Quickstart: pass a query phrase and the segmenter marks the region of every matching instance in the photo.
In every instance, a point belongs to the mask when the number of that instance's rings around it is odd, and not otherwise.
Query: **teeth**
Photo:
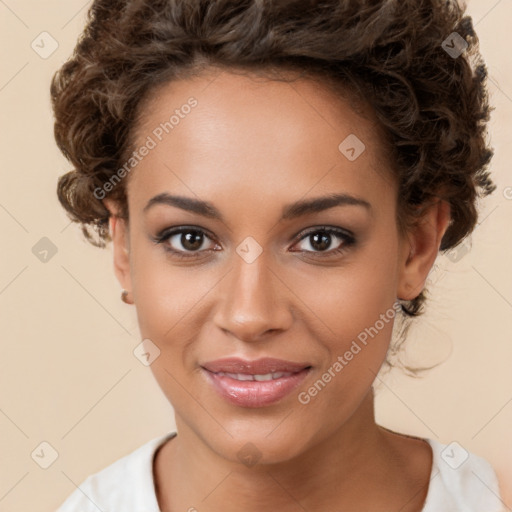
[[[216,373],[220,376],[225,376],[236,380],[243,381],[268,381],[290,376],[293,374],[290,372],[276,372],[264,374],[258,374],[254,375],[250,374],[239,374],[223,372]]]
[[[243,381],[253,380],[252,375],[242,374],[228,374],[228,376],[230,376],[235,379]]]
[[[268,381],[273,379],[273,374],[271,373],[267,373],[269,374],[259,375],[254,375],[254,380],[259,381]]]

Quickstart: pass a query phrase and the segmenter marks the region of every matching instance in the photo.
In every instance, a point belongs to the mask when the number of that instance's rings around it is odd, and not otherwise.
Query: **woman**
[[[375,423],[372,384],[388,353],[395,319],[421,314],[425,281],[439,251],[451,250],[471,232],[477,221],[476,200],[495,189],[486,169],[493,153],[485,141],[485,124],[489,117],[484,68],[471,20],[456,3],[437,0],[308,1],[96,0],[90,9],[88,23],[72,57],[55,76],[52,85],[56,141],[75,168],[58,181],[59,200],[95,245],[113,242],[115,271],[126,303],[135,305],[143,343],[139,351],[175,410],[177,432],[154,439],[83,482],[58,512],[100,510],[145,511],[228,510],[475,511],[500,511],[499,488],[491,465],[459,446],[392,432]]]

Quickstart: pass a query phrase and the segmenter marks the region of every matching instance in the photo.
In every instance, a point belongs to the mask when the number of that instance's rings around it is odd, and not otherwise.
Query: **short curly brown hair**
[[[140,104],[157,85],[198,73],[210,66],[257,73],[267,70],[295,70],[324,83],[336,83],[371,106],[387,139],[399,188],[397,211],[398,226],[409,225],[434,198],[442,198],[451,205],[451,222],[443,238],[440,250],[452,249],[474,230],[477,219],[476,200],[496,189],[486,169],[493,154],[486,141],[486,125],[490,112],[486,87],[487,70],[481,56],[471,19],[455,0],[95,0],[89,10],[87,24],[73,54],[52,79],[51,92],[57,145],[75,168],[58,179],[58,198],[73,220],[80,223],[89,241],[102,247],[109,240],[108,227],[109,211],[93,192],[113,177],[129,152]],[[403,312],[412,317],[421,313],[425,295],[422,291],[413,301],[402,301]],[[125,188],[121,182],[108,196],[118,201],[127,215]]]

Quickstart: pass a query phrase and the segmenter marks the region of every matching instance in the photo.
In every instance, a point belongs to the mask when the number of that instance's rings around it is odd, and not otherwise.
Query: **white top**
[[[176,431],[153,439],[100,471],[89,476],[67,499],[56,512],[160,512],[156,496],[153,475],[153,458],[157,449],[169,439],[175,436]],[[435,440],[425,439],[430,445],[433,451],[433,462],[428,493],[422,512],[500,512],[504,509],[495,472],[486,460],[466,451],[455,441],[446,446]]]

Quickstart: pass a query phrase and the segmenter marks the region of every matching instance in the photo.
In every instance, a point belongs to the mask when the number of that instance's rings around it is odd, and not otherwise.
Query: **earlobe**
[[[121,300],[125,303],[131,305],[135,304],[134,303],[132,298],[130,292],[124,289],[123,289],[121,293]]]
[[[424,287],[429,272],[433,265],[438,254],[442,239],[450,223],[450,206],[446,201],[440,200],[427,209],[426,213],[422,216],[408,234],[407,251],[401,266],[401,270],[397,296],[403,300],[412,300],[420,294]]]

